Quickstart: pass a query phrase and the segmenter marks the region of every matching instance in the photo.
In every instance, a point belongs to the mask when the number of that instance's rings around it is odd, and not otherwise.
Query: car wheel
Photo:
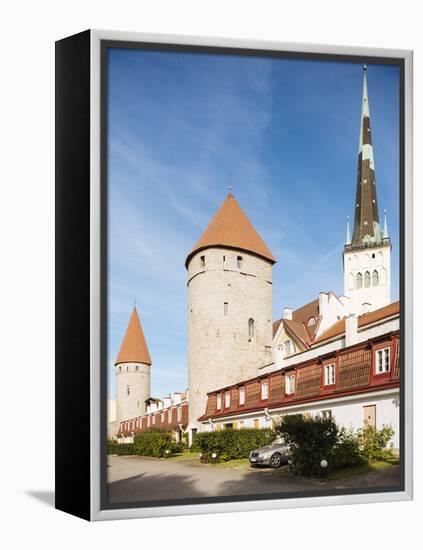
[[[281,466],[282,462],[282,458],[280,454],[279,453],[275,453],[271,456],[270,461],[270,466],[273,468],[278,468]]]

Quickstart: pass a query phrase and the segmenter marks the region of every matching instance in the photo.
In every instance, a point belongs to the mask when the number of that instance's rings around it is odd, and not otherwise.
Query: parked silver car
[[[261,465],[265,466],[269,466],[273,468],[278,468],[283,464],[287,464],[290,457],[289,448],[283,439],[277,439],[271,444],[251,451],[249,457],[250,465],[253,466]]]

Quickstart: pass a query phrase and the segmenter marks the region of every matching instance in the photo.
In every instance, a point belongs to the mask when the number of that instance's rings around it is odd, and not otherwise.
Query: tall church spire
[[[357,184],[354,223],[353,234],[351,244],[352,247],[360,247],[364,245],[376,245],[382,243],[382,234],[379,221],[376,187],[374,157],[371,133],[370,120],[370,114],[367,85],[366,65],[364,65],[362,102],[360,133],[358,156]]]

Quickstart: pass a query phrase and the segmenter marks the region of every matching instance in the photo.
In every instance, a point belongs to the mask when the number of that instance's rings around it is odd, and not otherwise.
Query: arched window
[[[248,321],[248,332],[249,338],[255,337],[254,336],[254,321],[251,317]]]
[[[371,272],[367,271],[365,273],[365,286],[366,288],[370,287],[370,273]]]
[[[286,340],[288,341],[285,341],[285,355],[286,357],[290,355],[291,355],[292,351],[291,345],[291,341],[290,340]]]
[[[357,273],[356,278],[356,288],[361,290],[363,282],[362,278],[362,274],[361,273]]]
[[[372,285],[374,286],[378,286],[379,282],[379,275],[377,270],[374,270],[372,274]]]
[[[307,323],[307,326],[310,327],[314,325],[315,325],[316,321],[317,320],[313,317],[310,317]]]

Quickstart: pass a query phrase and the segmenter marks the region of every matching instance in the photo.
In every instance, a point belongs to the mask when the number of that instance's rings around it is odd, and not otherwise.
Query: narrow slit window
[[[248,322],[248,334],[249,338],[255,337],[254,336],[254,332],[255,328],[254,323],[254,319],[250,318]]]
[[[224,302],[223,309],[224,316],[228,316],[229,306],[228,302]]]
[[[200,263],[201,267],[205,267],[205,256],[201,256],[200,259]]]
[[[241,256],[237,256],[237,268],[240,269],[242,268],[243,261],[243,257]]]

